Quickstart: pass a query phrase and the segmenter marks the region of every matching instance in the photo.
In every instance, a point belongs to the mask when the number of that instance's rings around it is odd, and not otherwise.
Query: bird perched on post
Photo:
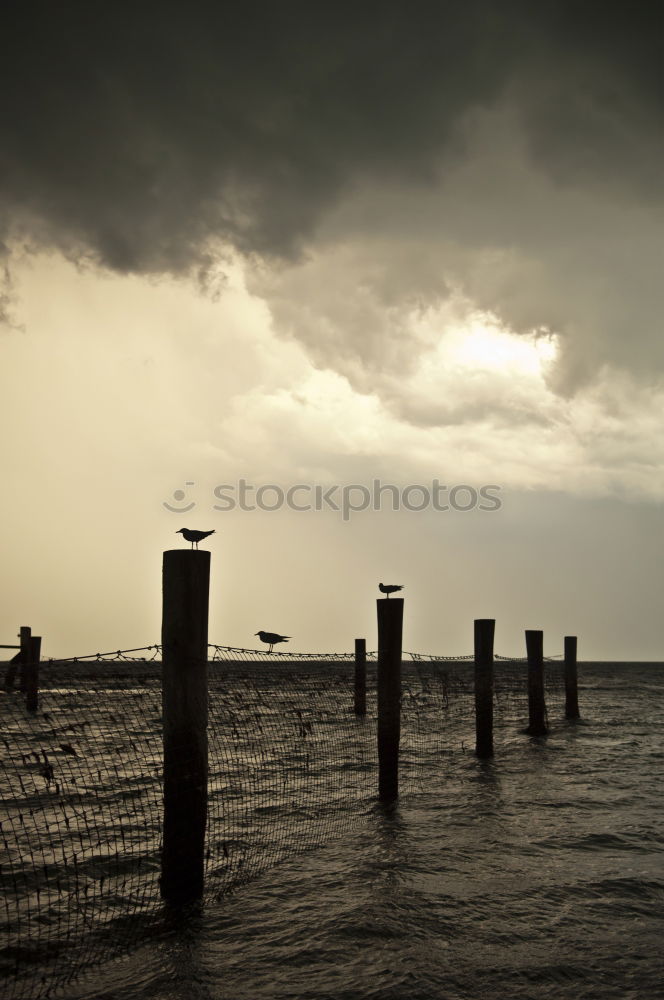
[[[381,582],[379,585],[379,589],[382,593],[386,594],[388,600],[391,593],[397,592],[403,589],[403,585],[386,585]]]
[[[181,533],[188,542],[191,542],[192,549],[196,546],[197,550],[199,542],[213,533],[215,533],[215,529],[208,531],[191,530],[183,528],[178,530],[176,533]]]
[[[264,631],[260,631],[254,634],[258,636],[263,643],[269,644],[269,648],[268,652],[272,652],[273,645],[279,643],[288,641],[291,637],[284,636],[274,633]]]

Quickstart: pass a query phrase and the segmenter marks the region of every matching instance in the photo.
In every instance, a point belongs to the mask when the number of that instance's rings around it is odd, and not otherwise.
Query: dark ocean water
[[[516,719],[502,718],[494,762],[480,763],[472,754],[472,717],[460,712],[453,721],[455,751],[427,763],[426,780],[388,811],[368,796],[347,805],[346,829],[324,846],[285,861],[146,941],[125,957],[98,968],[60,994],[70,1000],[347,1000],[428,1000],[432,998],[599,1000],[664,997],[664,964],[661,953],[664,919],[664,664],[583,664],[580,691],[581,722],[566,723],[551,711],[552,732],[540,742],[524,736]]]

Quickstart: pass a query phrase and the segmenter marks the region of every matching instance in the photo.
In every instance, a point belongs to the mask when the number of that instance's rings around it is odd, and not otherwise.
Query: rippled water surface
[[[664,744],[664,667],[660,665],[584,665],[580,697],[583,720],[572,724],[553,717],[551,734],[540,742],[525,737],[514,722],[506,721],[497,734],[496,759],[487,765],[473,758],[471,716],[456,719],[458,751],[431,765],[424,791],[405,796],[394,810],[384,810],[370,797],[355,804],[356,822],[327,846],[286,861],[152,938],[125,959],[96,970],[64,994],[72,1000],[249,1000],[291,998],[306,1000],[383,1000],[563,998],[656,998],[664,995],[661,941],[664,930],[664,822],[662,815]]]

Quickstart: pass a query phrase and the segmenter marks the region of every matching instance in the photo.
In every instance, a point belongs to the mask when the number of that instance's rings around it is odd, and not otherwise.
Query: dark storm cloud
[[[4,209],[20,219],[38,239],[93,251],[105,264],[120,269],[180,269],[199,253],[207,238],[218,234],[245,248],[287,253],[355,170],[424,170],[452,112],[494,85],[495,70],[475,74],[472,34],[466,16],[455,26],[454,41],[438,31],[419,35],[417,24],[370,6],[343,20],[335,12],[308,5],[163,5],[156,8],[64,4],[35,11],[28,5],[14,12],[13,33],[5,37],[3,93],[5,97],[2,164]],[[462,80],[456,46],[463,41],[470,75]]]
[[[657,9],[653,4],[479,3],[250,4],[22,4],[5,13],[2,67],[1,205],[6,228],[27,233],[37,242],[92,256],[115,270],[178,271],[204,259],[207,240],[218,236],[246,250],[289,255],[310,232],[322,212],[356,177],[396,178],[425,184],[437,167],[454,121],[472,106],[492,101],[507,85],[517,81],[536,153],[560,171],[615,170],[628,182],[653,187],[660,178],[654,163],[632,162],[615,123],[637,112],[644,131],[662,103]]]
[[[571,337],[560,366],[561,384],[582,381],[605,358],[634,367],[636,353],[625,331],[645,345],[640,368],[663,364],[658,331],[661,304],[656,262],[661,245],[662,73],[663,15],[656,3],[467,0],[463,3],[243,4],[17,4],[5,12],[0,67],[2,138],[0,149],[0,239],[59,250],[122,272],[206,274],[224,244],[250,254],[296,262],[305,249],[322,261],[312,279],[323,289],[326,279],[325,245],[355,243],[359,271],[335,274],[329,307],[303,296],[298,275],[265,292],[276,316],[326,365],[346,354],[361,386],[381,358],[397,370],[423,346],[408,343],[407,315],[460,287],[481,307],[494,310],[520,331],[545,325]],[[377,258],[357,297],[363,242]],[[579,191],[579,212],[567,205],[563,223],[556,189]],[[485,262],[499,251],[511,254],[512,269]]]

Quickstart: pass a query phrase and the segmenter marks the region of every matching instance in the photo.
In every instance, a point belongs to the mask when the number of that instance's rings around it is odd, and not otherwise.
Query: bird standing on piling
[[[191,542],[192,549],[196,546],[197,550],[199,542],[213,533],[215,533],[215,529],[208,531],[192,530],[183,528],[178,530],[176,533],[181,533],[188,542]]]
[[[379,585],[379,590],[386,595],[388,600],[391,593],[397,592],[403,589],[403,585],[386,585],[381,582]]]
[[[284,636],[274,633],[264,631],[260,631],[254,634],[258,636],[263,643],[269,644],[269,648],[268,652],[272,653],[273,645],[275,644],[288,641],[291,637]]]

